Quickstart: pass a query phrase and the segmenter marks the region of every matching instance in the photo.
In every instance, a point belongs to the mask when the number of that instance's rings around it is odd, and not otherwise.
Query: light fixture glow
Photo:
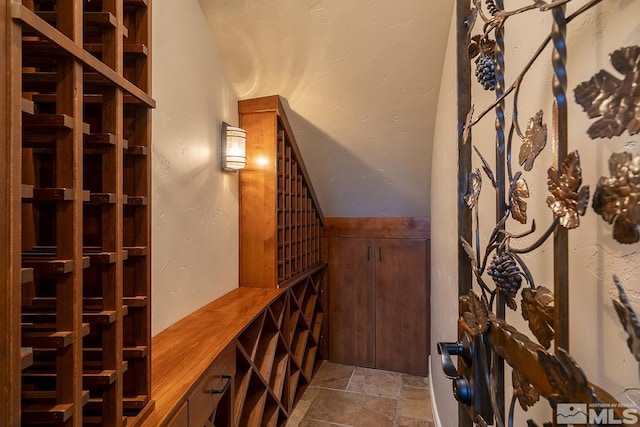
[[[263,167],[269,165],[269,161],[267,157],[263,155],[262,155],[255,157],[255,161],[256,165]]]
[[[231,126],[223,122],[222,125],[222,142],[223,146],[222,153],[222,168],[227,171],[237,172],[245,167],[247,163],[246,152],[246,131],[238,127]]]

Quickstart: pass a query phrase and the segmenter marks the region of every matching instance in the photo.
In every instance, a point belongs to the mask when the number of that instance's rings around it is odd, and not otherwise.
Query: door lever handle
[[[452,352],[455,355],[459,345],[456,341],[455,343],[449,342],[437,342],[437,350],[441,357],[441,363],[444,374],[447,378],[451,379],[455,379],[459,377],[459,374],[453,361],[451,357]]]
[[[442,368],[445,375],[446,376],[451,379],[455,379],[459,377],[459,374],[451,357],[452,355],[461,357],[463,362],[468,366],[471,364],[473,354],[471,338],[467,332],[464,332],[458,342],[437,342],[437,351],[441,356]]]
[[[469,366],[471,365],[473,353],[472,340],[468,333],[464,332],[458,342],[437,342],[437,350],[441,357],[442,370],[446,377],[453,380],[453,393],[455,398],[462,404],[469,405],[473,404],[473,388],[467,375],[461,375],[458,371],[452,359],[451,355],[460,357],[465,365]]]

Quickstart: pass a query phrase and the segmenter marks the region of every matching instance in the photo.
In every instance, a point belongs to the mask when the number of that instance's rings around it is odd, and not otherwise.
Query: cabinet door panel
[[[427,241],[423,239],[379,239],[375,240],[376,280],[376,368],[408,373],[416,375],[426,375],[428,362],[429,309],[428,298],[428,250]]]
[[[367,367],[375,367],[375,300],[373,239],[357,239],[331,238],[328,243],[329,263],[328,271],[329,279],[329,359],[333,361]]]

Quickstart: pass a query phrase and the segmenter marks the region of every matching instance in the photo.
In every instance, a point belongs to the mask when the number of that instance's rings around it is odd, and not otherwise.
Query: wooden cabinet
[[[283,426],[311,380],[321,359],[319,349],[324,319],[321,298],[325,269],[320,268],[309,273],[295,284],[281,289],[271,289],[242,287],[232,291],[183,319],[154,337],[153,391],[157,406],[143,425],[148,427],[167,426],[175,427],[212,425],[219,426]],[[211,394],[212,388],[224,392]],[[225,389],[226,381],[231,385]]]
[[[332,230],[328,239],[329,323],[329,359],[333,361],[426,376],[429,350],[429,240],[421,233],[400,233],[382,232],[383,228],[376,233],[385,237],[376,238],[352,237],[333,237],[343,233]],[[401,234],[403,238],[388,238],[395,234]],[[421,238],[406,238],[413,234]],[[328,223],[333,224],[334,219],[327,219]],[[391,224],[400,220],[391,218]],[[368,226],[363,223],[362,231]]]
[[[294,280],[297,276],[322,263],[321,245],[323,216],[279,95],[239,101],[240,126],[247,131],[247,166],[240,173],[240,286],[263,287],[275,287]]]
[[[329,318],[329,359],[333,361],[367,367],[375,367],[375,306],[376,302],[375,281],[375,260],[372,254],[374,247],[373,239],[330,238],[328,243]]]
[[[219,355],[211,366],[197,383],[187,399],[189,426],[195,426],[199,427],[211,424],[217,427],[232,427],[231,406],[231,398],[236,368],[235,348],[231,345]]]
[[[3,114],[0,123],[6,141],[0,153],[4,183],[0,192],[0,240],[3,250],[0,278],[2,286],[0,364],[0,425],[131,425],[129,417],[142,416],[150,409],[150,261],[149,257],[150,233],[150,109],[155,105],[150,95],[150,0],[81,1],[26,0],[22,2],[2,1],[3,62],[0,97]]]
[[[376,250],[375,269],[375,368],[427,376],[429,345],[429,330],[430,326],[428,296],[429,271],[428,266],[429,255],[428,250],[428,241],[424,239],[375,239],[373,243]]]

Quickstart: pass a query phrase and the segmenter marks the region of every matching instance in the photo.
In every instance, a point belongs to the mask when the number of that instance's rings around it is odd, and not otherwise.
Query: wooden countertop
[[[152,398],[155,402],[155,408],[142,424],[146,426],[157,426],[169,420],[189,392],[190,387],[202,376],[216,358],[243,330],[263,310],[285,289],[273,289],[240,287],[217,299],[161,332],[152,338],[151,370],[151,388]]]

